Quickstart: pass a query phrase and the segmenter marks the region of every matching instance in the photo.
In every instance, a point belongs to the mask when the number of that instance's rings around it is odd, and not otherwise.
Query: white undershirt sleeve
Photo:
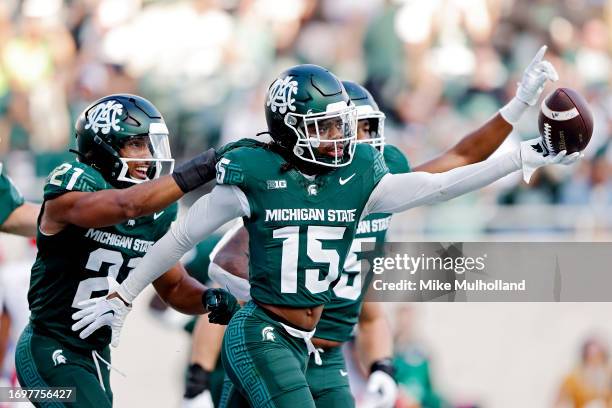
[[[184,254],[222,225],[235,218],[243,216],[250,216],[250,209],[248,201],[243,192],[237,186],[218,185],[211,192],[197,200],[190,208],[187,215],[177,220],[166,234],[152,246],[137,266],[120,285],[118,292],[125,301],[132,302],[145,287],[159,277],[177,263]]]
[[[483,187],[521,168],[520,153],[512,152],[478,163],[457,168],[447,172],[434,174],[422,172],[418,172],[399,174],[389,174],[383,177],[371,194],[364,210],[362,217],[374,213],[395,213],[404,211],[411,208],[427,204],[431,204],[448,200]]]

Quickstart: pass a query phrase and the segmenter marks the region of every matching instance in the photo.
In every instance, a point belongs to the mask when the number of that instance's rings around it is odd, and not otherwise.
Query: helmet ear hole
[[[298,121],[295,117],[291,115],[287,115],[286,118],[286,123],[291,126],[295,126],[296,125]]]
[[[304,151],[302,147],[296,145],[293,149],[293,152],[296,156],[301,157],[304,155]]]

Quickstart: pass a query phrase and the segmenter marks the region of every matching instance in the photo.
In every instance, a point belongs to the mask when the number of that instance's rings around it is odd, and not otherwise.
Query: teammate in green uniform
[[[31,237],[36,235],[36,221],[40,207],[33,203],[26,202],[21,194],[4,171],[2,163],[0,163],[0,231],[8,233]]]
[[[359,321],[358,342],[362,347],[366,367],[370,369],[371,374],[368,385],[368,404],[377,407],[392,407],[396,398],[397,387],[393,379],[392,352],[392,337],[380,304],[373,303],[363,304],[360,272],[359,251],[363,242],[374,242],[378,245],[384,244],[391,214],[371,214],[360,222],[340,279],[334,288],[331,302],[326,304],[313,339],[314,345],[322,350],[322,365],[317,365],[311,358],[306,374],[309,386],[317,407],[353,406],[353,399],[350,392],[346,367],[340,345],[352,338]],[[416,171],[436,173],[484,160],[495,151],[512,130],[512,125],[501,115],[497,115],[479,129],[463,138],[458,144],[435,159],[416,167]],[[357,136],[358,142],[371,144],[381,152],[391,173],[406,173],[411,171],[408,161],[401,151],[394,146],[385,143],[384,130],[384,115],[371,95],[365,88],[351,81],[343,81],[344,88],[357,107],[359,122]],[[239,299],[248,299],[248,273],[249,233],[243,228],[239,230],[229,231],[223,240],[225,245],[218,250],[212,265],[219,284],[227,288]],[[195,383],[198,378],[207,379],[209,372],[202,367],[210,367],[209,360],[216,358],[213,344],[217,333],[201,331],[194,341],[202,343],[202,348],[208,350],[208,355],[200,357],[201,364],[191,366],[192,381],[190,386],[203,392],[206,388],[201,383],[198,388]],[[541,78],[541,83],[556,77],[553,68],[549,76]]]
[[[128,275],[158,238],[166,233],[177,212],[176,201],[184,194],[212,179],[214,175],[215,152],[211,149],[172,171],[175,164],[170,154],[167,129],[161,114],[149,101],[135,95],[119,94],[102,98],[85,109],[76,122],[77,161],[63,163],[50,174],[46,182],[37,240],[38,254],[32,270],[28,297],[31,313],[30,323],[21,335],[16,352],[16,367],[20,384],[25,387],[76,387],[76,407],[109,407],[113,404],[109,380],[111,330],[105,328],[88,337],[89,332],[75,333],[82,325],[73,325],[71,315],[90,317],[82,311],[91,302],[90,298],[113,291]],[[161,297],[179,311],[192,314],[205,313],[206,299],[222,304],[231,300],[231,296],[217,289],[209,290],[188,276],[180,264],[175,264],[153,284]],[[122,300],[116,298],[111,300],[103,320],[124,311]],[[41,406],[63,406],[60,401]],[[215,312],[222,315],[225,311],[218,307]]]
[[[25,201],[23,197],[11,180],[4,172],[3,164],[0,162],[0,231],[13,234],[31,237],[35,236],[36,232],[36,226],[38,213],[40,208],[39,205]],[[5,288],[0,287],[0,367],[4,360],[12,325],[12,319],[16,316],[12,316],[5,310],[3,310],[4,296]]]
[[[330,288],[337,280],[361,218],[370,214],[399,212],[418,206],[446,200],[479,188],[522,168],[525,174],[543,165],[575,162],[580,154],[545,157],[531,146],[537,141],[522,142],[520,149],[490,160],[438,174],[418,173],[390,174],[381,154],[369,144],[354,144],[357,128],[357,112],[340,81],[329,71],[315,65],[300,65],[283,72],[269,88],[266,100],[266,119],[273,142],[265,146],[236,148],[226,153],[217,164],[217,186],[193,205],[186,216],[173,225],[171,231],[160,239],[112,295],[96,299],[90,310],[107,310],[117,295],[129,303],[150,283],[199,241],[231,219],[243,216],[249,235],[251,301],[234,315],[226,330],[222,352],[224,366],[233,384],[253,407],[314,407],[315,403],[307,384],[305,372],[309,354],[314,354],[315,362],[321,365],[321,358],[311,340],[325,304],[330,302],[333,294]],[[109,323],[114,331],[119,331],[128,310],[121,302],[123,313],[117,313]],[[102,317],[90,324],[99,327]]]

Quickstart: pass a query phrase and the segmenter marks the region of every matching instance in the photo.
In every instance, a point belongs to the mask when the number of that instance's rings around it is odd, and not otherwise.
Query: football
[[[568,154],[583,150],[588,144],[591,138],[593,130],[593,117],[589,107],[584,97],[574,90],[569,88],[558,88],[545,98],[542,103],[538,122],[540,134],[544,145],[549,152],[556,153],[566,149]]]

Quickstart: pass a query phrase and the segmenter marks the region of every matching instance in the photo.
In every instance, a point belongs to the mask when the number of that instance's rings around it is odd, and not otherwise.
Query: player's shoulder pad
[[[273,154],[266,148],[266,144],[249,139],[255,144],[248,141],[230,150],[226,150],[224,154],[219,159],[216,166],[217,174],[216,179],[218,184],[223,184],[241,186],[247,185],[247,177],[263,173],[268,166],[273,160]]]
[[[411,167],[408,159],[404,153],[400,149],[395,146],[388,144],[386,144],[384,148],[383,155],[385,162],[388,166],[389,170],[392,174],[406,173],[411,172]]]
[[[381,178],[389,172],[388,168],[383,157],[379,151],[369,144],[361,143],[356,146],[353,160],[350,166],[355,166],[358,172],[364,174],[370,175],[375,186],[380,180]]]
[[[237,141],[229,143],[223,146],[217,150],[217,156],[222,156],[231,151],[235,149],[243,147],[252,148],[261,148],[265,146],[265,143],[254,139],[248,138],[244,138]]]
[[[70,191],[91,192],[112,188],[97,170],[86,164],[76,161],[62,163],[53,170],[46,179],[44,189],[44,199],[52,199]]]

